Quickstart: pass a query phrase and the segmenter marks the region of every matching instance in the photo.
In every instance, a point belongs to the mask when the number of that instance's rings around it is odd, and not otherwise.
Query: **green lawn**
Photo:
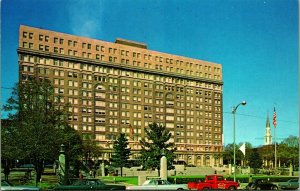
[[[99,178],[105,182],[125,184],[136,185],[138,185],[138,178],[137,176],[131,177],[127,177],[113,176],[110,176],[106,177],[101,177]]]
[[[50,189],[54,187],[57,184],[58,180],[56,175],[50,173],[54,171],[51,169],[45,169],[45,175],[42,175],[42,182],[37,185],[39,187],[43,189]],[[25,175],[25,172],[11,171],[9,175],[9,182],[10,182],[14,185],[30,185],[35,186],[35,174],[33,171],[31,174],[31,179],[26,182],[27,183],[23,183],[19,180]],[[1,174],[1,178],[2,180],[4,179],[4,175],[2,172]]]

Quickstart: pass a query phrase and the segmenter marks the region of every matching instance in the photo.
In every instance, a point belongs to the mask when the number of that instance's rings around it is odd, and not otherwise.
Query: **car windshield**
[[[14,186],[12,184],[6,181],[1,181],[1,186]]]
[[[168,185],[172,184],[166,180],[165,181],[164,179],[163,184]]]
[[[86,185],[86,180],[77,180],[75,181],[74,181],[72,185],[78,186],[81,185]]]
[[[149,180],[145,181],[143,185],[154,185],[156,183],[152,180]]]
[[[87,184],[92,186],[97,185],[102,185],[103,184],[100,180],[96,179],[92,179],[94,180],[89,180],[88,179]]]
[[[84,180],[78,180],[74,181],[72,185],[78,186],[79,185],[88,185],[92,186],[97,185],[101,185],[103,184],[100,180],[96,179],[89,179],[91,180],[87,179],[82,179]]]
[[[289,180],[289,182],[298,182],[298,179],[292,179],[294,180]]]

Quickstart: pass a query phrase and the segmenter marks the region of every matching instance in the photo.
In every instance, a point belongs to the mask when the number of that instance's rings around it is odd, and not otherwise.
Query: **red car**
[[[208,189],[219,189],[234,190],[238,189],[239,183],[232,181],[226,181],[222,175],[209,175],[208,177],[207,175],[204,181],[205,182],[188,182],[188,187],[190,190],[193,189],[199,190]]]

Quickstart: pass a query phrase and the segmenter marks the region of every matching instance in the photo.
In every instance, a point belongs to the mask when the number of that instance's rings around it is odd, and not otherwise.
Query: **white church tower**
[[[267,116],[266,127],[266,131],[264,139],[264,145],[271,145],[272,143],[272,138],[270,125],[269,114]]]

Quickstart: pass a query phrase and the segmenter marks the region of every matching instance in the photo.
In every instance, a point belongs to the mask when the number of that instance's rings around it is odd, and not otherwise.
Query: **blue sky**
[[[118,37],[146,43],[149,49],[218,63],[222,64],[224,85],[223,90],[223,125],[225,144],[233,143],[233,123],[231,111],[232,107],[244,100],[248,101],[247,105],[238,109],[236,117],[236,143],[247,141],[256,146],[263,144],[267,112],[272,120],[274,105],[277,112],[277,124],[276,134],[278,138],[285,138],[291,135],[299,135],[299,127],[298,64],[299,60],[298,37],[298,0],[154,0],[6,0],[2,0],[1,5],[1,87],[8,87],[12,87],[18,80],[18,66],[16,50],[18,46],[18,30],[20,24],[113,42]],[[11,91],[1,88],[2,103],[6,101]]]

